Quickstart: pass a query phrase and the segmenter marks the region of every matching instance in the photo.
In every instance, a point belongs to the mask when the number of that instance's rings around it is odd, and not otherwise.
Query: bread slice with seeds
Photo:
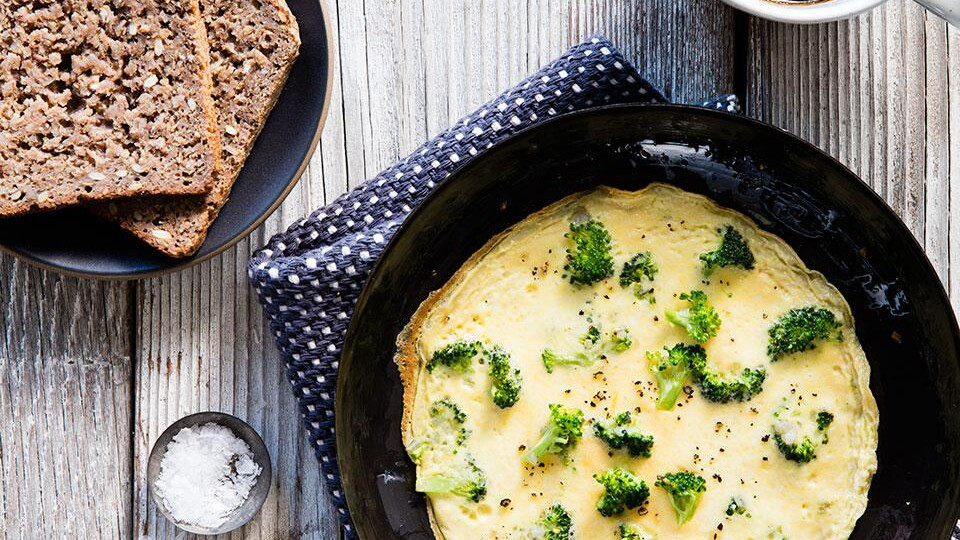
[[[201,8],[210,44],[214,85],[213,92],[223,144],[223,166],[212,191],[204,197],[159,197],[97,205],[98,213],[116,221],[123,227],[152,246],[171,256],[181,257],[193,254],[203,242],[210,226],[229,196],[230,191],[285,82],[290,69],[298,53],[300,42],[298,26],[294,17],[283,0],[201,0]]]
[[[4,0],[0,8],[0,217],[72,205],[83,201],[156,194],[204,194],[212,189],[220,157],[220,144],[211,92],[208,46],[197,0],[70,0]]]

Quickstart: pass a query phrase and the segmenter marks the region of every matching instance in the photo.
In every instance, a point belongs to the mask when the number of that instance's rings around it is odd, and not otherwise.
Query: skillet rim
[[[808,141],[786,130],[754,118],[699,106],[684,104],[658,103],[648,104],[635,103],[597,106],[557,115],[536,124],[523,128],[499,141],[494,147],[508,143],[535,130],[546,129],[553,124],[576,117],[610,111],[656,110],[669,111],[684,115],[703,115],[724,121],[740,122],[748,128],[786,137],[788,144],[819,156],[829,163],[867,198],[878,204],[882,211],[893,218],[893,226],[901,237],[907,237],[907,243],[920,253],[921,267],[934,277],[938,275],[923,247],[894,209],[858,175],[835,157]],[[485,153],[456,170],[421,201],[397,227],[372,267],[357,298],[345,335],[337,370],[338,376],[334,399],[335,440],[337,452],[336,462],[348,511],[358,537],[362,528],[355,525],[359,520],[353,510],[361,508],[357,496],[344,474],[344,453],[339,450],[348,446],[346,441],[348,430],[342,429],[341,417],[337,412],[343,404],[345,378],[340,377],[340,372],[345,364],[344,359],[357,340],[357,325],[355,315],[368,304],[371,289],[369,285],[374,276],[382,272],[384,261],[396,246],[398,238],[408,230],[410,224],[441,192],[451,189],[452,185],[484,159]],[[960,329],[956,313],[952,307],[946,311],[956,351],[960,351]],[[945,306],[952,306],[949,295],[941,279],[935,279],[934,291]],[[960,521],[960,498],[953,509],[953,523]],[[954,363],[960,369],[960,353],[954,356]],[[348,362],[354,362],[354,357],[350,351]]]

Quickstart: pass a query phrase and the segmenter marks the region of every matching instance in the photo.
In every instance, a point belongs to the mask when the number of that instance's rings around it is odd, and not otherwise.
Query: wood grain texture
[[[0,539],[67,538],[113,539],[127,536],[131,528],[130,351],[130,286],[122,283],[99,283],[66,278],[28,266],[5,254],[0,256]]]
[[[144,480],[147,455],[160,432],[183,415],[204,410],[223,410],[247,420],[263,435],[274,461],[273,489],[261,515],[231,538],[338,538],[339,528],[270,334],[244,274],[249,254],[272,234],[369,177],[580,40],[599,32],[611,37],[637,69],[674,101],[689,102],[742,85],[750,114],[790,130],[824,148],[856,171],[887,199],[923,243],[956,304],[960,305],[960,194],[960,164],[955,158],[960,132],[960,34],[905,0],[892,0],[886,7],[847,22],[800,27],[747,19],[714,0],[325,0],[330,10],[336,55],[332,104],[320,145],[300,183],[266,224],[232,250],[194,269],[134,285],[93,283],[57,277],[2,256],[0,263],[0,538],[181,538],[150,503]]]

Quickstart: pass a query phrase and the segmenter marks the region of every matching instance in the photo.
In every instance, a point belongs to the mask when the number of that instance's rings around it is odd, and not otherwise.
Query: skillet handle
[[[915,0],[920,4],[932,12],[943,18],[949,23],[960,28],[960,0]]]

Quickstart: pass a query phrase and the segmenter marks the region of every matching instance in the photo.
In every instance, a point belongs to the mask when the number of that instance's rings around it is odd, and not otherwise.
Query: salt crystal
[[[214,529],[225,523],[247,498],[263,468],[256,462],[249,446],[228,428],[214,423],[208,423],[194,427],[183,428],[176,434],[168,445],[161,461],[161,469],[155,484],[156,492],[173,518],[179,522]]]

